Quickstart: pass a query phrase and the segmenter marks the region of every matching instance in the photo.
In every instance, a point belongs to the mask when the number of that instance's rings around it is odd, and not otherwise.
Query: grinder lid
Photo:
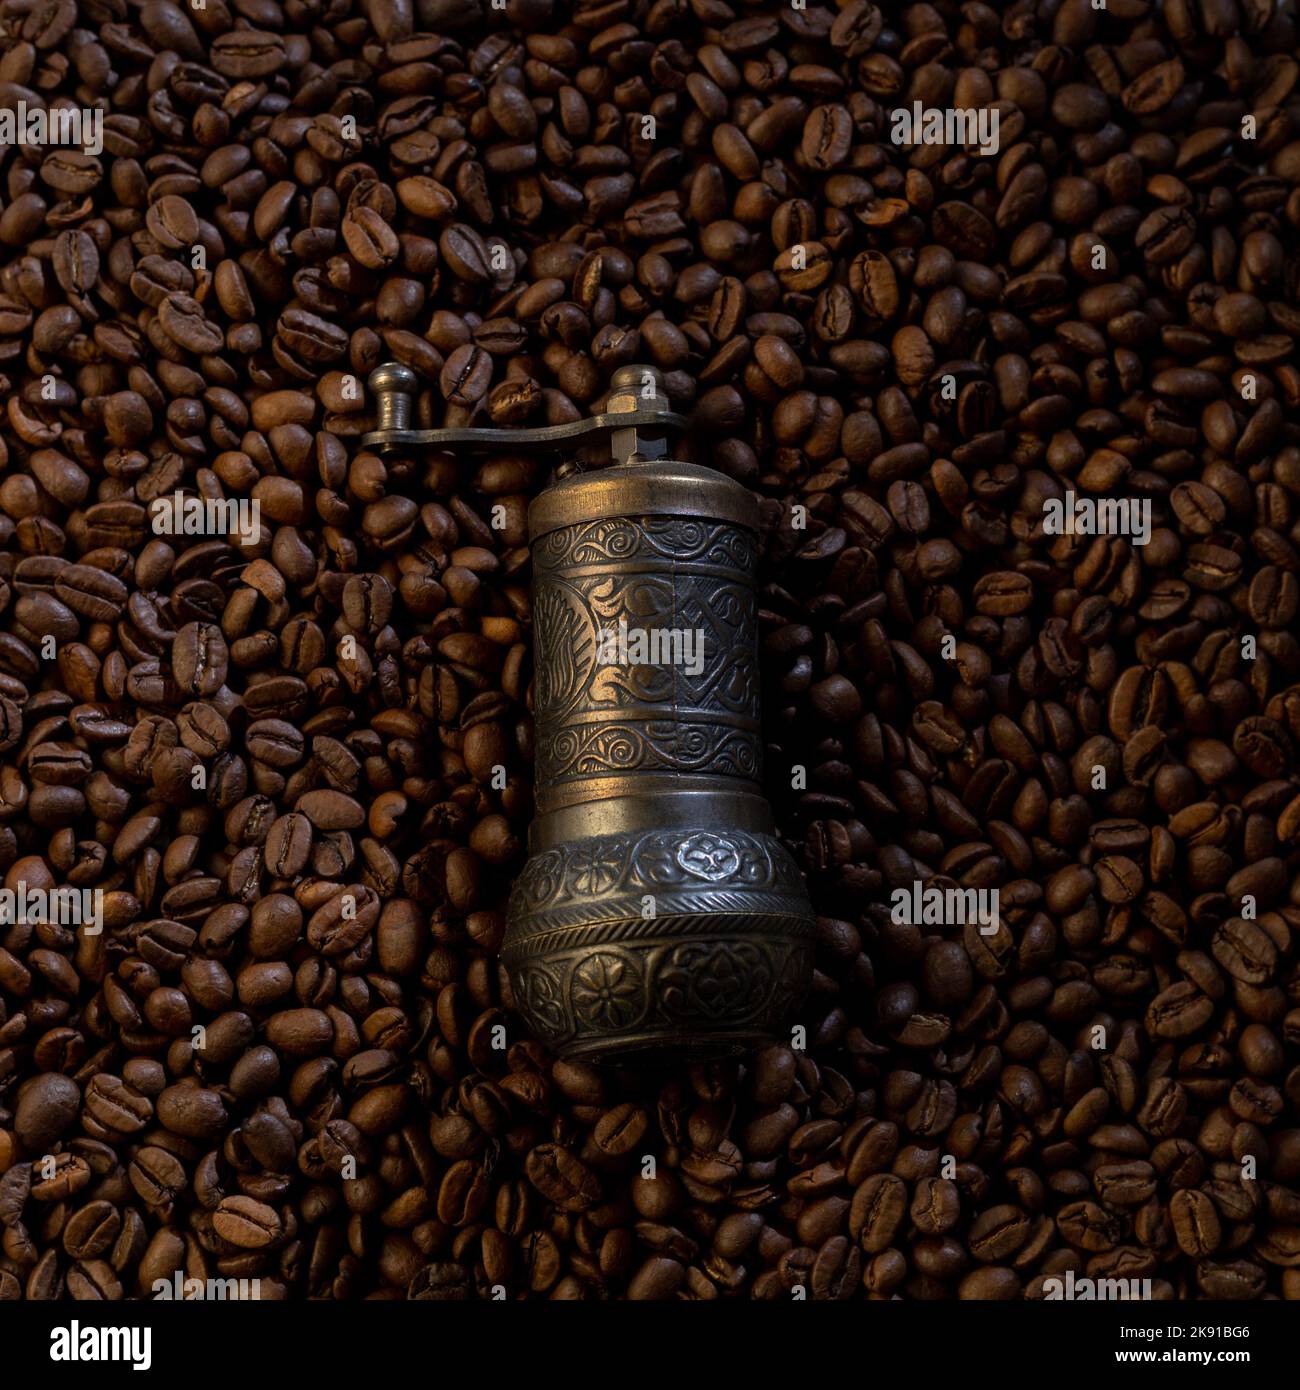
[[[759,507],[751,491],[715,469],[691,463],[664,459],[645,461],[635,460],[563,478],[542,492],[529,506],[528,519],[530,542],[560,528],[617,517],[674,516],[734,524],[757,534],[759,530]]]

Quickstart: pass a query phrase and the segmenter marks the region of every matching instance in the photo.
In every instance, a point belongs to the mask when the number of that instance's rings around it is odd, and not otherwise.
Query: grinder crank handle
[[[651,366],[634,364],[620,368],[613,374],[606,412],[556,426],[503,428],[455,427],[416,429],[410,427],[413,399],[420,383],[415,371],[398,362],[388,362],[373,370],[367,382],[377,401],[377,428],[362,436],[362,445],[386,454],[415,447],[444,448],[452,446],[500,447],[512,450],[542,450],[608,434],[613,461],[622,464],[635,455],[647,461],[669,457],[669,435],[686,427],[685,417],[670,411],[660,372]]]

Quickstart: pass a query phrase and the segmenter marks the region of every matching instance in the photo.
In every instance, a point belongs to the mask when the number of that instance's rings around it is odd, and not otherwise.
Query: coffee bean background
[[[103,934],[22,922],[0,930],[0,1298],[128,1299],[172,1276],[257,1278],[264,1298],[699,1298],[1039,1298],[1050,1276],[1149,1279],[1158,1298],[1300,1297],[1300,774],[1300,366],[1300,37],[1294,4],[1243,0],[791,5],[722,0],[207,0],[2,0],[0,104],[102,109],[103,153],[16,145],[0,153],[0,863],[7,887],[104,889]],[[391,358],[419,374],[418,424],[557,424],[599,409],[614,368],[649,361],[694,427],[689,448],[761,495],[767,786],[822,920],[803,1051],[783,1040],[745,1063],[614,1074],[554,1061],[523,1035],[495,957],[530,814],[530,614],[525,512],[549,465],[526,454],[384,458],[357,446],[372,417],[365,376]],[[914,882],[1000,890],[999,930],[893,924],[889,893]],[[150,503],[174,495],[259,502],[261,541],[152,533]],[[1043,508],[1066,493],[1150,502],[1151,540],[1044,534]],[[891,109],[996,108],[1000,151],[891,143]]]

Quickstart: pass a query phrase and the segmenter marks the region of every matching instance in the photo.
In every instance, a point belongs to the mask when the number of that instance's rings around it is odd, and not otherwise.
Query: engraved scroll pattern
[[[677,517],[622,517],[597,520],[551,531],[536,542],[533,553],[534,572],[539,576],[580,566],[639,560],[668,560],[683,564],[706,564],[734,569],[739,576],[751,576],[755,571],[757,559],[756,539],[748,530],[731,524]]]
[[[541,783],[627,771],[693,772],[756,779],[760,773],[759,708],[755,603],[752,580],[753,538],[739,527],[672,518],[616,519],[567,528],[540,539],[534,617],[537,650],[538,774]],[[688,665],[622,665],[598,660],[601,631],[617,631],[622,621],[630,632],[674,629],[703,634],[703,660],[697,672]],[[579,567],[639,560],[676,561],[674,572],[574,573]],[[693,573],[690,564],[726,567],[726,575]],[[592,714],[623,714],[623,718],[594,720]],[[694,710],[716,717],[708,721],[690,718]],[[654,706],[663,706],[663,717],[647,713]]]

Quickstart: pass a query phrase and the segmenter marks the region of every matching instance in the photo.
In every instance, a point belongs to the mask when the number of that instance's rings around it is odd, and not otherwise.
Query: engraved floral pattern
[[[716,937],[674,944],[659,940],[564,954],[544,967],[528,965],[515,972],[517,1001],[531,1029],[546,1042],[561,1046],[576,1035],[588,1040],[622,1036],[633,1030],[664,1033],[679,1037],[684,1029],[706,1037],[710,1030],[750,1029],[769,1033],[783,1028],[806,989],[811,960],[810,941],[765,933],[742,939]],[[555,970],[566,983],[572,1011],[563,1010]]]
[[[594,622],[578,591],[560,581],[538,587],[534,605],[534,622],[539,644],[544,641],[549,648],[565,652],[564,660],[538,662],[535,673],[537,705],[548,710],[558,720],[578,702],[593,669],[597,638]]]
[[[648,831],[636,836],[621,835],[593,837],[551,849],[530,859],[516,881],[517,906],[511,912],[532,912],[552,904],[622,893],[696,887],[701,883],[725,884],[748,892],[803,897],[802,880],[796,865],[781,845],[770,837],[738,831],[719,832],[702,830]]]
[[[739,941],[727,943],[703,941],[682,943],[674,948],[657,981],[663,1011],[670,1017],[738,1022],[757,1012],[772,993],[777,978],[769,952],[753,942]]]
[[[560,982],[550,970],[540,964],[530,964],[519,971],[515,986],[518,1003],[525,1014],[533,1019],[535,1030],[545,1035],[556,1036],[565,1031],[566,1019]]]
[[[702,833],[689,836],[678,848],[676,858],[681,867],[694,876],[713,882],[733,876],[740,867],[740,856],[734,844],[717,834]]]
[[[622,1036],[632,1030],[662,1031],[679,1037],[682,1030],[736,1029],[777,1030],[784,1026],[805,990],[812,953],[811,942],[776,935],[760,935],[742,940],[715,937],[668,946],[662,940],[567,953],[544,966],[531,963],[512,970],[518,1005],[532,1031],[551,1045],[562,1044],[577,1035],[588,1039]],[[563,994],[567,987],[571,1009],[563,1008]]]
[[[618,882],[623,867],[624,851],[617,841],[608,839],[584,841],[570,862],[571,882],[575,891],[584,894],[596,894],[604,892]]]
[[[558,894],[562,890],[566,868],[566,860],[564,854],[559,849],[551,849],[537,854],[531,857],[527,864],[527,873],[533,891],[542,901]]]
[[[570,993],[575,1013],[581,1024],[612,1030],[627,1028],[637,1021],[642,1011],[643,978],[634,958],[625,951],[600,951],[584,957],[573,973]]]

